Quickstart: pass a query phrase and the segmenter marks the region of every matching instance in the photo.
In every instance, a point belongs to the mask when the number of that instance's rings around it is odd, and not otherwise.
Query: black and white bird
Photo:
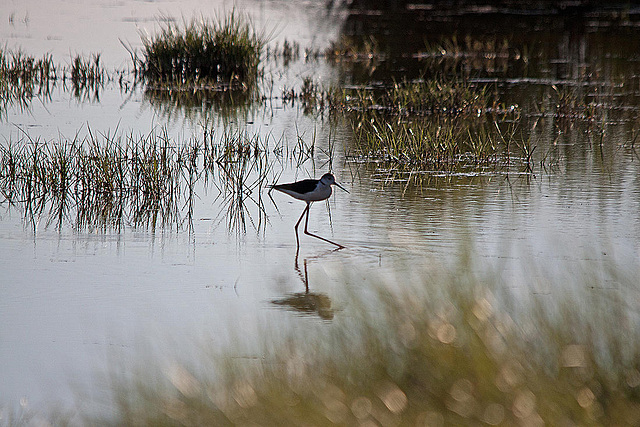
[[[311,236],[332,244],[336,246],[341,250],[344,246],[324,238],[311,233],[307,230],[309,215],[309,211],[311,203],[327,199],[331,196],[332,192],[331,186],[335,185],[348,193],[347,190],[335,181],[335,177],[330,173],[326,173],[319,180],[313,179],[307,179],[291,183],[273,185],[271,188],[289,195],[295,198],[306,202],[306,206],[295,226],[297,246],[299,249],[298,227],[306,213],[304,233]]]

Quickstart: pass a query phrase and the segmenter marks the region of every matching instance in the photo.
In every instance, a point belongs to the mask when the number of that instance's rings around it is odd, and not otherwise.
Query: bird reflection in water
[[[303,259],[304,273],[301,271],[298,261],[298,256],[296,253],[294,264],[295,269],[305,286],[305,292],[289,294],[286,298],[270,301],[274,304],[298,312],[303,315],[317,315],[322,319],[328,321],[333,319],[334,314],[329,296],[325,294],[310,292],[309,287],[307,265],[307,258]]]

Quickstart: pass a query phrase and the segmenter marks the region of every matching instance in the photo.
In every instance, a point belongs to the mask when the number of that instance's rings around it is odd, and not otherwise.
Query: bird
[[[341,249],[346,248],[342,245],[307,231],[310,205],[314,202],[328,199],[332,193],[331,185],[335,185],[348,193],[350,192],[336,182],[334,175],[330,173],[325,173],[319,180],[313,179],[307,179],[291,183],[271,185],[271,189],[276,190],[289,195],[296,199],[306,202],[306,206],[294,227],[296,234],[297,250],[300,246],[298,232],[298,226],[306,214],[304,233],[334,245]]]

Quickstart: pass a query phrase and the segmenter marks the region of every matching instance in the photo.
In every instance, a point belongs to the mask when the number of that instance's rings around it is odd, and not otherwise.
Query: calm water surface
[[[316,202],[311,211],[310,228],[348,247],[340,252],[321,242],[305,237],[297,260],[293,227],[305,205],[282,194],[273,194],[276,205],[266,199],[262,215],[256,205],[248,202],[246,230],[228,226],[229,217],[214,185],[202,183],[198,185],[191,232],[182,227],[75,230],[72,217],[59,229],[42,216],[33,223],[24,220],[24,212],[0,200],[0,404],[15,404],[25,397],[31,406],[74,402],[74,391],[89,386],[114,352],[135,356],[145,341],[159,341],[164,352],[189,357],[188,340],[204,337],[223,348],[239,336],[258,340],[263,331],[331,327],[330,319],[348,316],[343,278],[347,270],[396,278],[400,288],[404,272],[456,264],[462,247],[470,244],[481,268],[499,273],[505,292],[517,297],[512,310],[532,299],[550,299],[570,291],[587,300],[611,292],[628,294],[630,309],[640,301],[637,289],[621,289],[602,267],[612,265],[633,274],[640,254],[640,194],[638,156],[631,145],[637,105],[605,120],[605,143],[600,147],[579,124],[561,133],[553,116],[532,117],[527,131],[538,145],[533,173],[518,169],[445,173],[428,170],[411,179],[405,174],[390,175],[377,166],[349,160],[351,137],[348,125],[309,115],[277,98],[232,120],[233,126],[267,137],[272,150],[280,140],[293,151],[299,136],[308,143],[316,136],[315,157],[299,165],[289,157],[275,163],[271,178],[286,181],[320,176],[328,167],[329,138],[334,140],[333,172],[350,193],[337,190],[328,204]],[[154,31],[159,17],[208,16],[233,6],[231,2],[183,1],[122,2],[9,1],[0,5],[0,35],[10,48],[20,47],[35,57],[49,51],[57,61],[69,61],[70,54],[100,52],[107,67],[126,67],[128,55],[119,40],[139,47],[139,31]],[[150,133],[163,128],[174,138],[200,137],[202,115],[171,114],[151,106],[139,89],[125,94],[113,83],[107,83],[98,100],[80,100],[58,87],[49,100],[33,102],[28,109],[10,108],[0,126],[2,141],[17,141],[25,135],[46,140],[94,132]],[[272,43],[295,39],[304,47],[323,49],[353,25],[343,10],[314,3],[266,2],[238,2],[237,8],[250,14],[257,26],[272,33]],[[275,88],[298,87],[308,75],[325,84],[360,83],[358,74],[320,61],[299,61],[288,67],[271,64]],[[525,105],[524,96],[553,92],[537,80],[530,84],[498,83],[502,90],[525,94],[514,102]],[[323,301],[325,311],[310,309],[290,298],[305,291],[304,267],[306,263],[309,291]],[[575,272],[586,269],[601,277],[602,288],[586,288]],[[366,282],[351,281],[348,293],[366,288]],[[636,76],[627,95],[638,99]]]

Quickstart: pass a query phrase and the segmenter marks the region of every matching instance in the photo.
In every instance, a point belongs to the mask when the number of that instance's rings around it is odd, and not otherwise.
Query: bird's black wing
[[[280,190],[284,190],[293,191],[302,194],[308,193],[313,191],[317,186],[319,180],[309,179],[304,180],[293,183],[282,184],[274,185],[272,189]]]

